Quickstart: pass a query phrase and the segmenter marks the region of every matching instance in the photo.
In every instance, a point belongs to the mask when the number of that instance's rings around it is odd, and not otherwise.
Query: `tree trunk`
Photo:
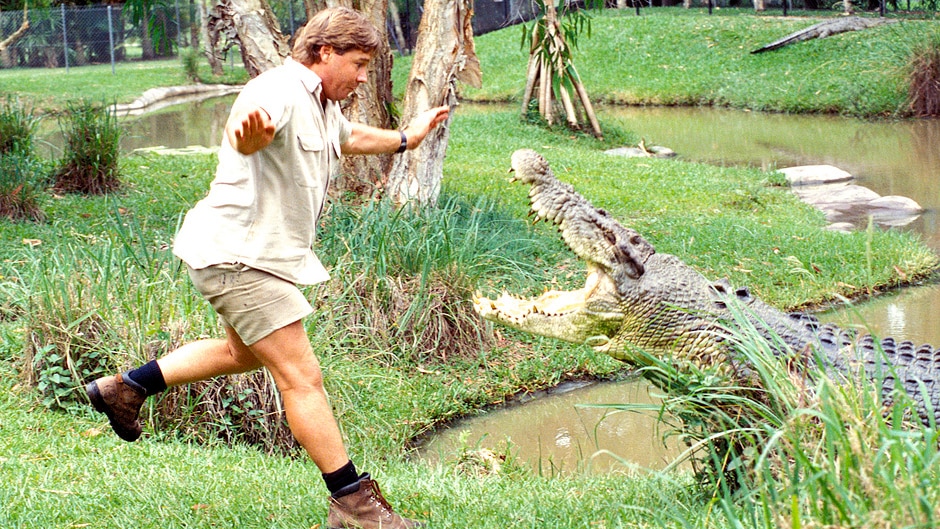
[[[332,5],[328,0],[304,0],[304,6],[306,14],[307,20],[311,18],[318,12]]]
[[[21,25],[16,31],[0,42],[0,65],[6,68],[10,68],[14,66],[13,61],[9,52],[9,48],[25,35],[30,26],[28,18],[28,9],[26,4],[24,1],[23,20]]]
[[[409,51],[408,42],[402,29],[400,13],[397,6],[396,2],[392,0],[388,5],[389,16],[394,33],[394,36],[400,53],[403,55]]]
[[[765,11],[766,7],[766,5],[765,0],[753,0],[754,8],[756,12],[761,12]]]
[[[224,74],[222,60],[218,52],[220,32],[216,23],[220,20],[216,15],[218,11],[214,9],[211,11],[207,9],[206,0],[201,0],[199,5],[200,15],[200,29],[202,33],[203,48],[203,52],[211,68],[213,75],[220,76]]]
[[[360,85],[343,103],[344,115],[352,121],[380,128],[389,128],[393,126],[389,108],[393,102],[391,78],[393,59],[389,45],[386,24],[386,14],[388,10],[388,0],[359,0],[355,3],[349,0],[330,0],[329,7],[344,6],[358,10],[373,24],[380,34],[380,45],[369,64],[368,81]],[[375,155],[371,156],[344,156],[342,164],[342,178],[334,185],[337,192],[352,192],[359,196],[370,196],[377,186],[383,185],[391,160],[391,155]]]
[[[471,0],[427,0],[419,27],[415,53],[403,104],[402,123],[406,125],[420,112],[444,104],[453,106],[457,103],[456,86],[457,79],[478,88],[481,84],[480,64],[475,54],[471,21],[473,12]],[[387,195],[400,206],[409,203],[418,206],[436,206],[440,191],[443,161],[449,136],[450,118],[428,135],[420,146],[395,157],[386,190]]]
[[[581,131],[583,121],[588,121],[592,132],[597,138],[602,138],[602,132],[586,90],[570,57],[569,47],[565,40],[563,28],[559,22],[554,4],[547,1],[540,5],[544,11],[544,16],[541,21],[537,22],[531,33],[530,56],[521,115],[526,116],[529,111],[532,98],[537,98],[539,113],[550,127],[555,123],[555,103],[556,93],[561,102],[569,127]],[[579,118],[579,112],[572,99],[569,87],[574,90],[582,107],[584,120]]]
[[[145,60],[151,60],[155,58],[155,55],[150,30],[150,23],[151,19],[150,12],[150,7],[149,4],[143,7],[142,12],[142,17],[140,22],[141,26],[141,36],[142,58]]]
[[[205,24],[200,16],[200,12],[196,5],[195,0],[189,0],[190,38],[191,48],[199,48],[201,28]]]
[[[283,58],[290,54],[287,38],[282,35],[277,20],[274,16],[266,0],[222,0],[222,4],[228,8],[228,18],[232,21],[237,35],[243,62],[250,77],[254,77],[262,72],[283,63]]]

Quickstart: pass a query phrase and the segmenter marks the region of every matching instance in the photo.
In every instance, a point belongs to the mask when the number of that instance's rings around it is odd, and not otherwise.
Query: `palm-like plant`
[[[523,116],[527,115],[531,101],[537,98],[539,113],[550,126],[555,120],[553,107],[556,99],[562,102],[569,127],[580,130],[589,123],[592,133],[600,138],[602,133],[591,103],[573,62],[573,52],[582,33],[590,36],[590,17],[586,12],[572,8],[561,0],[562,17],[559,18],[554,1],[536,0],[541,12],[530,26],[523,25],[522,47],[528,46],[530,55],[522,111]],[[582,106],[583,113],[578,114],[572,94],[576,95]]]

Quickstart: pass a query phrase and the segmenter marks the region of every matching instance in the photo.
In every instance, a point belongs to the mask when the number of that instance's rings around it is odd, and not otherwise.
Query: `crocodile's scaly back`
[[[546,160],[533,150],[517,150],[512,157],[513,179],[530,185],[531,211],[537,218],[556,224],[566,245],[587,264],[588,276],[584,288],[576,291],[551,291],[531,300],[505,294],[494,300],[475,296],[474,307],[485,318],[523,331],[577,343],[585,343],[620,360],[641,366],[650,355],[679,367],[689,364],[701,367],[714,367],[737,384],[753,384],[752,367],[736,356],[731,342],[736,329],[745,319],[771,346],[769,351],[800,360],[791,364],[804,368],[818,363],[833,376],[850,376],[860,372],[872,379],[884,379],[883,395],[887,398],[898,383],[920,404],[922,417],[940,416],[940,359],[935,349],[889,338],[877,342],[869,335],[860,336],[832,325],[821,325],[816,318],[802,313],[786,314],[753,297],[747,288],[733,288],[726,280],[712,282],[674,256],[655,252],[653,246],[636,231],[625,227],[554,176]]]

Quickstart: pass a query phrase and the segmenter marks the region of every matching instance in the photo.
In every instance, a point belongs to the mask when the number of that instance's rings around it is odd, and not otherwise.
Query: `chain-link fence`
[[[167,0],[155,2],[146,14],[128,4],[78,7],[59,6],[47,9],[30,8],[28,12],[29,28],[0,52],[0,68],[30,67],[61,68],[91,64],[114,64],[122,61],[157,59],[175,56],[181,47],[200,45],[200,8],[194,0]],[[532,18],[535,9],[532,0],[476,0],[473,24],[475,34],[481,34]],[[398,0],[388,19],[389,40],[393,49],[404,54],[413,49],[423,8],[423,0]],[[303,0],[274,0],[270,4],[284,34],[291,35],[304,24],[306,17]],[[0,11],[0,42],[18,32],[23,22],[23,11]]]
[[[198,36],[198,20],[191,4],[181,5],[178,0],[153,9],[143,17],[128,7],[119,5],[72,7],[64,6],[46,9],[28,9],[29,28],[0,54],[0,66],[5,68],[18,67],[45,67],[49,68],[77,66],[173,56],[180,45],[186,45],[189,40],[187,29],[194,27]],[[15,34],[23,25],[23,12],[8,11],[0,13],[0,39]]]

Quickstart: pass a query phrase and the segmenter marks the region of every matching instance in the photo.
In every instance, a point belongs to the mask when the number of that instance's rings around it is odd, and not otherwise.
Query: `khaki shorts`
[[[240,264],[225,263],[198,269],[189,268],[189,273],[194,285],[221,317],[225,326],[233,328],[245,344],[250,346],[273,332],[305,317],[313,312],[310,303],[295,285],[269,273]]]

